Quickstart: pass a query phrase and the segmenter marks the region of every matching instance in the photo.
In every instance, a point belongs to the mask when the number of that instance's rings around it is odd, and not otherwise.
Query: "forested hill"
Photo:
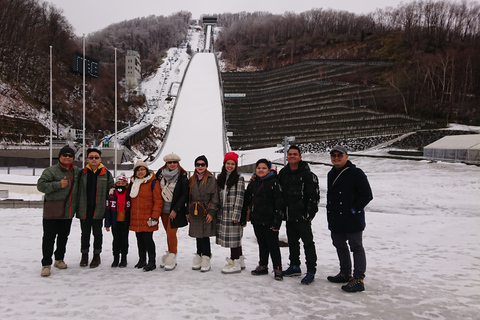
[[[217,17],[223,27],[217,38],[216,50],[222,52],[222,58],[226,60],[228,69],[234,71],[247,66],[262,70],[275,68],[291,63],[313,59],[385,60],[394,62],[394,66],[380,77],[370,77],[370,83],[384,85],[397,90],[407,107],[396,112],[429,119],[480,125],[480,35],[480,6],[478,2],[456,1],[424,1],[420,0],[402,4],[395,8],[387,7],[365,15],[359,15],[344,11],[315,9],[299,14],[288,13],[277,15],[263,12],[228,14],[222,14]]]
[[[428,1],[418,0],[393,8],[384,8],[368,14],[360,15],[344,11],[314,9],[299,14],[289,13],[278,15],[262,12],[217,14],[219,31],[216,38],[215,51],[220,52],[227,69],[233,71],[249,66],[257,70],[270,69],[300,61],[315,59],[349,59],[393,61],[394,65],[388,72],[368,80],[397,90],[407,107],[400,111],[411,116],[476,125],[480,125],[480,59],[480,6],[477,2],[457,1]],[[82,116],[82,76],[72,72],[73,53],[82,51],[82,38],[78,38],[61,11],[50,3],[37,0],[0,0],[0,115],[33,120],[46,124],[45,117],[37,116],[50,108],[50,45],[53,53],[53,101],[55,122],[80,128]],[[118,76],[120,81],[124,73],[125,50],[136,50],[141,54],[143,76],[150,74],[158,65],[166,50],[184,40],[192,20],[191,13],[182,11],[168,16],[149,16],[113,24],[86,37],[86,55],[100,61],[99,78],[86,78],[87,131],[113,131],[114,87],[114,48],[118,49]],[[133,119],[145,99],[134,92],[124,92],[120,86],[119,119]],[[1,132],[0,140],[8,141]]]
[[[73,53],[82,51],[83,39],[75,36],[73,28],[63,15],[62,11],[50,3],[36,0],[0,0],[0,18],[2,31],[0,33],[0,115],[16,118],[32,119],[48,126],[47,118],[40,115],[50,107],[50,46],[52,46],[53,101],[54,121],[77,128],[81,128],[83,103],[82,76],[73,72]],[[114,48],[117,48],[117,72],[119,80],[124,77],[125,50],[135,50],[140,53],[142,61],[142,76],[148,75],[155,69],[168,49],[185,39],[191,17],[190,12],[179,12],[170,16],[150,16],[117,23],[86,37],[86,55],[100,61],[99,66],[99,78],[86,78],[86,127],[89,132],[101,132],[114,130],[113,115],[115,96]],[[125,92],[119,85],[119,95],[125,99],[118,99],[119,120],[134,119],[138,108],[143,105],[144,98],[132,92]],[[0,140],[9,141],[8,135],[0,131]],[[27,141],[29,135],[24,135]]]

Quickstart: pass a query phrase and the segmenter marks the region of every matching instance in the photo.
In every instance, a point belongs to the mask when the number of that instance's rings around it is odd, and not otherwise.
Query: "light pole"
[[[52,46],[50,46],[50,120],[50,141],[49,152],[50,166],[52,166],[52,161],[53,145],[52,147],[53,139],[53,124],[52,120],[53,106],[52,87]]]
[[[115,132],[114,151],[114,176],[117,177],[117,128],[117,48],[115,48],[115,121],[114,128]]]

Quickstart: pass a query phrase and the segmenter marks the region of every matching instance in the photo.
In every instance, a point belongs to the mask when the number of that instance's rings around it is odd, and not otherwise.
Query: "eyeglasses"
[[[140,168],[136,171],[147,171],[147,169],[145,168]]]
[[[206,163],[196,163],[195,166],[198,167],[205,167],[206,165]]]
[[[101,158],[98,156],[89,156],[88,159],[93,160],[97,160]]]
[[[72,154],[66,153],[68,154],[62,154],[63,157],[73,158],[74,156]]]
[[[344,154],[342,153],[334,153],[330,154],[331,156],[331,158],[339,158],[339,159],[343,158]]]
[[[165,163],[169,164],[176,164],[179,162],[177,161],[169,161]]]

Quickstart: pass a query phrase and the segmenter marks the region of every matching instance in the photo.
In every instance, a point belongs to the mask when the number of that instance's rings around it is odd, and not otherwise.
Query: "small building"
[[[141,80],[141,66],[140,55],[137,51],[133,50],[127,50],[126,56],[125,69],[125,78],[126,86],[127,90],[130,89],[136,88],[139,84]]]
[[[469,135],[464,135],[446,136],[424,147],[424,156],[426,159],[433,160],[451,162],[462,162],[470,164],[480,164],[480,134],[473,134]]]

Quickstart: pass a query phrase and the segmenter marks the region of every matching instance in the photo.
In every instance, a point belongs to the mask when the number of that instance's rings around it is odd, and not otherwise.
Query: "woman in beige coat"
[[[190,191],[189,202],[189,212],[188,216],[189,224],[189,235],[196,239],[197,252],[194,257],[192,269],[206,272],[210,270],[211,249],[209,236],[216,236],[216,214],[219,201],[218,190],[216,180],[213,174],[207,170],[208,164],[207,159],[203,154],[195,159],[195,171],[189,180],[189,187]]]

